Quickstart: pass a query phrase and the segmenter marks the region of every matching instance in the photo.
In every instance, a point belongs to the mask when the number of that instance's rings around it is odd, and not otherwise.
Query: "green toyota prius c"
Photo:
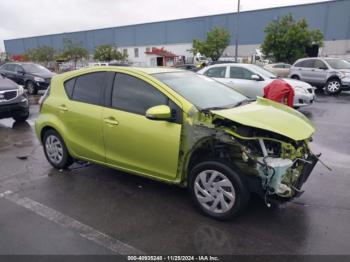
[[[36,133],[43,145],[45,156],[52,166],[58,169],[68,168],[76,159],[103,165],[130,173],[169,183],[187,187],[195,203],[202,212],[217,219],[229,219],[239,214],[248,202],[250,194],[257,194],[264,198],[267,205],[288,201],[302,194],[302,186],[309,176],[318,160],[318,156],[311,152],[309,146],[315,129],[309,120],[302,114],[281,104],[261,98],[251,101],[241,94],[210,78],[192,72],[175,69],[165,68],[99,67],[74,71],[54,76],[51,82],[51,86],[42,98],[39,118],[36,122]]]

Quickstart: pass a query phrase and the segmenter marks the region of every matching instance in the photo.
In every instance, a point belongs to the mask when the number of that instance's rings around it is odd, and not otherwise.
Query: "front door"
[[[177,173],[179,153],[181,125],[181,121],[158,121],[147,119],[144,114],[149,108],[159,105],[170,105],[174,113],[181,117],[182,113],[181,109],[176,105],[166,96],[150,83],[137,77],[126,74],[117,74],[114,83],[112,91],[112,98],[110,108],[104,108],[103,113],[103,127],[106,151],[107,162],[112,165],[123,169],[150,176],[171,180],[175,179]]]
[[[266,85],[266,81],[259,81],[252,79],[252,75],[255,75],[255,73],[245,68],[238,66],[230,66],[229,75],[227,79],[227,83],[226,84],[242,93],[248,97],[252,99],[256,99],[257,95],[263,97],[264,94],[263,89]]]

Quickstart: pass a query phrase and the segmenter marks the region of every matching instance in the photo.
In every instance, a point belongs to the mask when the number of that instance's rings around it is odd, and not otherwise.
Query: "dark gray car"
[[[44,67],[40,65],[33,63],[15,62],[17,63],[7,63],[0,67],[0,72],[1,74],[17,83],[17,84],[22,85],[27,89],[29,94],[36,94],[40,90],[46,90],[50,84],[52,78],[55,74]]]
[[[304,58],[296,61],[290,69],[289,77],[301,80],[306,82],[319,88],[325,88],[326,92],[330,94],[336,94],[344,90],[350,90],[350,63],[345,60],[337,58]]]
[[[28,118],[29,114],[29,105],[28,100],[24,92],[23,88],[12,81],[6,78],[0,74],[0,119],[5,118],[13,118],[17,121],[24,121]]]

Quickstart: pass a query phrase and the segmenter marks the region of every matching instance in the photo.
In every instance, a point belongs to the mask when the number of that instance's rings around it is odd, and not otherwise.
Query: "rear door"
[[[171,180],[175,179],[177,173],[179,153],[182,116],[182,112],[181,108],[149,81],[136,75],[117,73],[112,90],[107,98],[110,102],[110,107],[103,110],[103,129],[105,142],[107,162],[112,165],[123,169],[150,176]],[[150,108],[159,105],[169,105],[175,117],[175,121],[158,121],[147,119],[145,116],[146,111]]]
[[[65,82],[65,87],[67,95],[70,99],[65,99],[59,102],[60,119],[63,121],[66,136],[65,139],[68,140],[70,150],[76,155],[83,159],[96,161],[99,162],[105,162],[105,152],[102,128],[102,118],[103,106],[102,108],[104,90],[105,90],[107,86],[112,84],[114,76],[114,72],[95,72],[78,76]]]
[[[302,61],[299,68],[300,71],[301,79],[302,80],[309,83],[313,83],[314,75],[314,69],[315,59],[308,59],[303,61]]]

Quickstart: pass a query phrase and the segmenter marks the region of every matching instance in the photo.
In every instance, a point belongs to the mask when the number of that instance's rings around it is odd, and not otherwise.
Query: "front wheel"
[[[206,161],[201,163],[200,163],[193,168],[190,174],[189,183],[189,189],[192,197],[195,203],[203,213],[211,217],[222,220],[230,219],[238,215],[246,205],[249,199],[249,192],[241,179],[235,171],[228,165],[224,163],[215,161]]]
[[[57,169],[65,169],[69,167],[73,162],[73,160],[71,156],[70,156],[66,146],[61,136],[54,130],[50,129],[50,130],[46,131],[43,138],[43,142],[44,152],[47,159],[52,166]]]
[[[341,92],[341,84],[340,80],[336,79],[330,79],[332,80],[328,80],[326,84],[326,92],[329,94],[337,94]]]

